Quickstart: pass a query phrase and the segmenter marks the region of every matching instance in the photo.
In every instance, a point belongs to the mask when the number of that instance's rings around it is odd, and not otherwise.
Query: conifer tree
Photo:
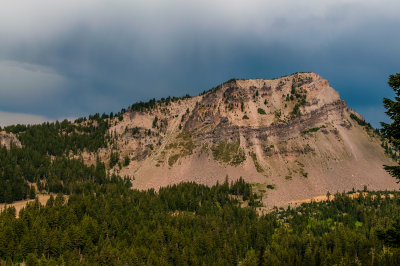
[[[384,106],[387,111],[385,112],[393,122],[390,124],[381,122],[382,127],[381,131],[384,137],[386,137],[395,148],[400,148],[400,72],[394,75],[390,75],[388,83],[390,87],[394,90],[395,94],[394,100],[389,99],[384,97],[383,102]],[[384,168],[393,176],[400,180],[400,165],[394,166],[389,166],[385,165]]]

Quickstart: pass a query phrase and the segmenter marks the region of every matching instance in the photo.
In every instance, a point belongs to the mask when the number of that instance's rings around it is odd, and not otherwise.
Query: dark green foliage
[[[35,170],[33,164],[37,162],[28,162],[23,159],[23,154],[20,154],[18,151],[14,152],[17,149],[13,147],[11,149],[13,153],[7,151],[5,147],[0,147],[0,203],[6,202],[10,203],[14,201],[24,199],[28,197],[29,191],[29,186],[24,176],[26,176],[33,181],[35,175],[29,171],[31,170]]]
[[[297,86],[301,86],[302,85],[304,81],[303,80],[299,80],[300,83],[295,84],[297,83],[294,80],[292,85],[290,98],[288,94],[286,97],[286,101],[290,100],[293,101],[296,99],[296,102],[291,113],[292,116],[295,117],[301,115],[300,107],[306,105],[306,93],[308,92],[301,90],[296,90]]]
[[[260,108],[258,108],[257,111],[259,114],[265,115],[266,113],[264,109]]]
[[[52,197],[44,207],[38,201],[30,203],[20,213],[20,218],[15,218],[15,208],[9,208],[0,214],[0,261],[17,263],[23,261],[30,265],[42,264],[127,265],[159,264],[172,265],[234,265],[238,264],[249,265],[334,265],[341,261],[346,265],[371,265],[372,259],[376,265],[400,265],[400,249],[391,243],[380,240],[381,235],[391,234],[390,230],[383,230],[387,224],[395,224],[400,208],[400,192],[389,192],[373,192],[352,199],[345,194],[337,194],[328,201],[303,204],[297,208],[272,212],[260,217],[254,208],[242,208],[237,198],[256,204],[257,196],[252,193],[251,186],[241,179],[230,184],[226,183],[210,187],[189,182],[162,188],[156,194],[154,190],[142,191],[130,190],[122,183],[96,185],[82,193],[73,193],[66,203],[62,196]]]
[[[152,124],[152,128],[156,128],[157,126],[158,118],[157,115],[154,119]]]
[[[130,163],[130,159],[128,155],[126,157],[125,155],[124,162],[124,166],[128,166]]]
[[[379,238],[380,239],[384,241],[386,245],[394,247],[400,247],[400,220],[397,220],[392,226],[386,229],[377,231],[377,235]]]
[[[387,172],[389,172],[392,176],[398,178],[396,179],[400,179],[400,166],[391,166],[385,165],[384,168]]]
[[[29,198],[31,199],[35,199],[36,195],[36,192],[34,186],[31,186],[29,192]]]
[[[246,115],[245,115],[241,118],[247,120],[250,118]]]
[[[306,104],[305,95],[302,95],[300,98],[299,102],[296,103],[291,113],[292,116],[296,117],[301,115],[300,107],[305,105]]]
[[[83,193],[76,193],[70,196],[67,204],[61,194],[50,199],[46,206],[40,206],[38,201],[29,203],[26,209],[20,212],[20,219],[15,219],[15,209],[10,208],[0,214],[0,262],[9,259],[15,262],[28,261],[33,264],[38,261],[57,264],[75,265],[79,263],[108,265],[125,264],[131,265],[163,261],[167,264],[180,265],[185,263],[194,264],[206,263],[211,265],[213,261],[227,262],[227,259],[237,261],[247,254],[247,246],[242,244],[223,251],[224,240],[235,234],[244,235],[257,215],[253,209],[241,208],[238,201],[232,195],[257,203],[256,196],[251,194],[251,187],[242,179],[230,185],[226,182],[210,188],[192,183],[185,183],[160,189],[157,194],[152,190],[142,192],[128,189],[125,185],[113,184],[95,186]]]
[[[326,128],[326,126],[324,125],[320,127],[318,127],[310,128],[310,129],[302,131],[302,133],[303,135],[309,133],[317,132],[318,131],[322,128]]]
[[[11,146],[8,151],[3,145],[0,149],[0,203],[5,202],[10,203],[18,200],[35,197],[35,191],[32,186],[28,186],[28,181],[37,184],[39,190],[44,189],[49,192],[69,194],[74,192],[76,187],[80,184],[88,182],[101,184],[107,180],[104,164],[98,161],[96,166],[88,166],[84,164],[82,159],[71,159],[64,156],[57,156],[52,159],[48,156],[34,149],[24,147],[22,148]]]
[[[390,87],[394,90],[396,96],[393,100],[386,98],[383,99],[384,106],[387,111],[385,112],[393,122],[390,124],[381,122],[382,127],[381,132],[382,136],[388,139],[395,149],[400,149],[400,72],[394,75],[390,75],[388,83]],[[400,180],[400,166],[399,165],[395,166],[385,166],[385,169],[393,176]]]
[[[59,122],[51,123],[47,122],[40,125],[19,125],[9,126],[4,129],[8,132],[11,132],[18,135],[17,136],[25,148],[37,151],[44,155],[49,155],[60,156],[71,151],[75,153],[79,151],[87,150],[87,151],[92,152],[96,151],[100,148],[107,146],[106,133],[109,127],[108,122],[97,117],[99,116],[93,116],[99,120],[90,120],[85,124],[74,124],[66,120]]]
[[[156,100],[154,99],[152,99],[147,102],[139,102],[131,105],[130,108],[131,111],[137,111],[142,112],[144,111],[153,109],[156,105]]]
[[[400,73],[396,73],[398,74],[392,75],[389,76],[389,80],[388,83],[390,87],[394,89],[396,93],[399,91],[400,87]]]
[[[186,96],[178,97],[172,97],[168,96],[167,98],[161,98],[160,100],[152,99],[147,102],[140,102],[132,104],[128,109],[131,111],[136,112],[144,112],[149,111],[153,109],[159,104],[159,105],[164,104],[167,106],[171,103],[169,102],[174,102],[185,99],[191,98],[192,97],[188,94],[184,95]]]
[[[291,89],[291,93],[293,96],[296,92],[296,87],[293,85],[292,85]]]
[[[115,151],[116,152],[112,151],[110,154],[110,156],[109,167],[112,168],[119,162],[119,153]]]
[[[386,98],[383,99],[384,106],[387,111],[385,112],[393,122],[390,124],[381,122],[382,128],[380,132],[382,136],[388,139],[388,140],[397,151],[400,147],[400,72],[394,75],[390,75],[388,83],[389,85],[394,91],[396,95],[394,100]],[[400,220],[397,220],[396,223],[393,223],[392,227],[384,230],[380,230],[376,233],[380,239],[384,240],[387,245],[393,246],[400,247]],[[392,166],[385,165],[384,168],[394,177],[400,180],[400,165]],[[387,153],[392,153],[392,149],[388,147],[385,142],[385,149]],[[393,159],[397,160],[396,156],[392,155]]]
[[[350,118],[354,120],[361,126],[365,126],[369,128],[372,128],[372,126],[364,120],[361,119],[356,116],[355,114],[351,113],[350,116]]]
[[[135,127],[133,128],[132,129],[132,135],[136,135],[139,134],[140,130],[139,127]]]
[[[295,117],[300,115],[301,114],[300,110],[300,106],[302,106],[298,103],[296,103],[291,113],[291,115]]]

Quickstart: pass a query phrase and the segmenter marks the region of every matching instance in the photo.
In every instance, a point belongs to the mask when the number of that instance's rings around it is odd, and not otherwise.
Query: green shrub
[[[325,125],[320,126],[322,127],[317,127],[311,128],[307,130],[302,131],[302,133],[303,135],[309,133],[317,132],[319,130],[323,128],[327,128],[326,127]]]
[[[257,109],[259,110],[257,110],[259,114],[265,115],[266,113],[264,109],[260,108]]]
[[[372,127],[369,122],[368,124],[366,121],[359,118],[354,114],[350,114],[350,118],[351,118],[357,122],[360,126],[364,126],[367,127],[372,128]]]
[[[291,113],[291,115],[295,117],[300,115],[301,114],[300,109],[300,104],[298,103],[296,103]]]
[[[156,115],[155,117],[152,124],[152,128],[156,128],[158,120],[158,118]]]
[[[125,155],[124,162],[124,166],[128,166],[130,163],[130,159],[128,155],[126,157]]]

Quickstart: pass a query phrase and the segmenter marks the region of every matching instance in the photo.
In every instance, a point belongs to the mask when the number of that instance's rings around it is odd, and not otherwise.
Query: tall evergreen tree
[[[381,131],[384,137],[386,137],[395,148],[400,148],[400,72],[394,75],[390,75],[388,83],[390,87],[394,90],[395,94],[394,100],[386,98],[383,99],[384,108],[388,110],[385,112],[393,122],[389,124],[387,123],[381,122],[382,127]],[[394,166],[387,166],[386,164],[385,168],[390,174],[400,180],[400,165]]]

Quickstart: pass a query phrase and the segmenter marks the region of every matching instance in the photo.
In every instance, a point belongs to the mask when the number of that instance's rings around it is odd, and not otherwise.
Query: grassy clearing
[[[175,154],[171,156],[170,156],[168,160],[168,162],[169,166],[173,166],[181,156],[180,154]]]
[[[217,146],[213,148],[213,156],[215,160],[230,164],[235,166],[240,164],[247,159],[246,158],[244,151],[241,149],[239,141],[232,142],[222,141],[224,142],[220,142]]]
[[[177,138],[177,142],[169,144],[166,148],[167,149],[172,149],[176,151],[174,154],[169,157],[168,162],[169,166],[173,166],[178,160],[181,157],[187,156],[193,154],[193,150],[195,149],[195,145],[192,138],[192,133],[188,131],[184,130],[179,134]]]
[[[257,172],[261,173],[265,171],[264,170],[260,164],[259,164],[256,154],[254,152],[250,152],[249,154],[253,161],[255,167],[257,171]]]

